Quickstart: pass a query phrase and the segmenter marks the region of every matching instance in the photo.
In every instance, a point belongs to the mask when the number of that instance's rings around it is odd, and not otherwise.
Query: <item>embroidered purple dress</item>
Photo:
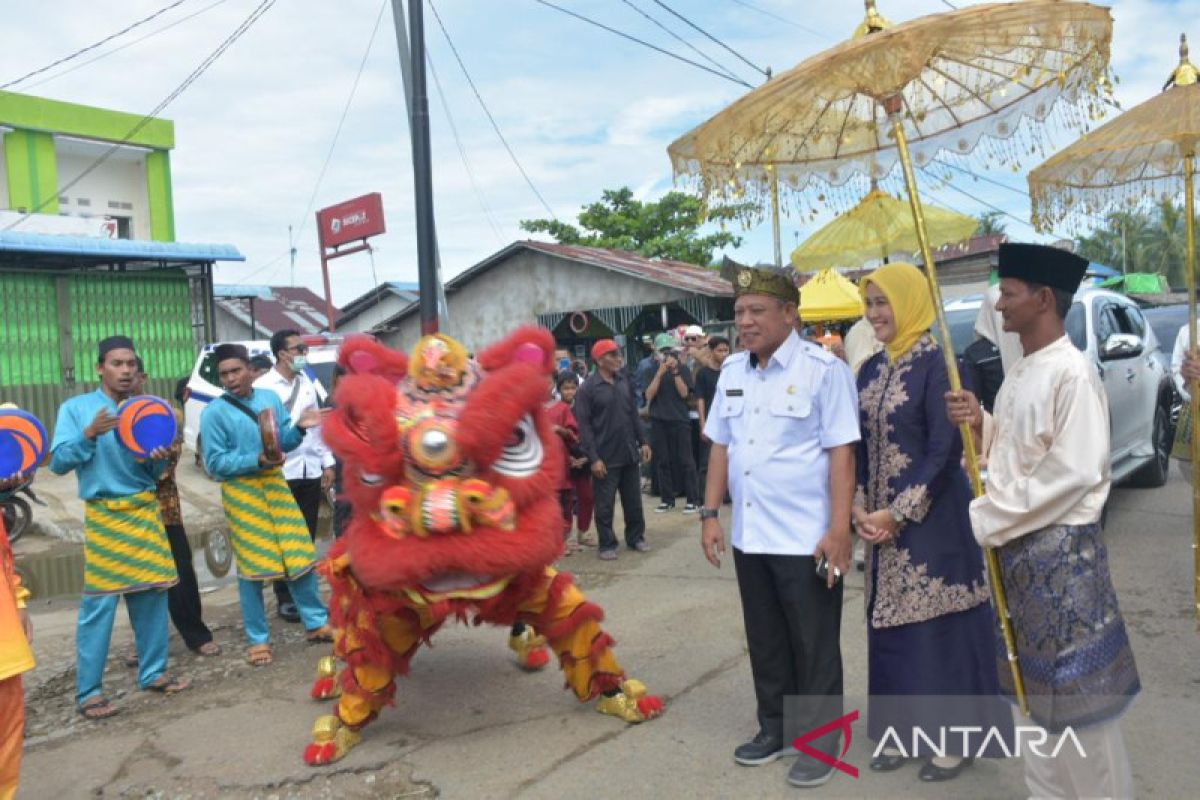
[[[961,464],[962,440],[946,415],[944,394],[949,388],[944,356],[936,342],[927,334],[893,364],[884,351],[873,356],[860,370],[858,384],[862,438],[858,450],[856,503],[870,512],[888,508],[906,518],[895,541],[867,548],[866,593],[869,667],[869,736],[878,742],[891,727],[908,750],[915,725],[936,739],[939,726],[997,727],[1006,737],[1012,726],[1009,710],[999,699],[993,632],[995,622],[980,549],[973,536],[967,511],[972,494]],[[951,751],[947,755],[976,755],[981,738],[962,752]],[[941,701],[902,699],[913,696],[953,698]],[[949,737],[961,749],[961,735]],[[909,756],[934,754],[909,750]]]

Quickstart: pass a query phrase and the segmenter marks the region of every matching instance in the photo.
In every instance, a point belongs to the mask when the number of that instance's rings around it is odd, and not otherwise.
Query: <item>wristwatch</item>
[[[699,512],[699,519],[703,521],[711,519],[717,519],[719,516],[719,509],[715,508],[701,508]]]
[[[898,529],[903,527],[907,521],[907,519],[904,514],[892,507],[891,511],[891,515]]]

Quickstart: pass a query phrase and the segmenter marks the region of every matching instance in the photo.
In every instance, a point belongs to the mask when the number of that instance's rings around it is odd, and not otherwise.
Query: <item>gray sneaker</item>
[[[651,550],[650,545],[643,540],[633,545],[631,548],[632,549],[639,552],[647,552]]]
[[[798,751],[787,745],[780,739],[769,735],[760,731],[752,740],[737,747],[734,752],[734,759],[737,764],[744,766],[757,766],[766,764],[780,758],[798,755]]]
[[[610,549],[606,550],[601,550],[597,553],[600,560],[611,561],[615,561],[618,557],[618,553],[616,549]]]

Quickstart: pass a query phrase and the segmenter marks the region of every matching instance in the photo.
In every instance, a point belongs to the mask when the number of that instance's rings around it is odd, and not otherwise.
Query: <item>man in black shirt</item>
[[[709,364],[700,366],[695,375],[695,393],[697,397],[697,409],[699,413],[701,432],[706,424],[708,413],[712,409],[721,367],[730,352],[730,345],[728,339],[722,336],[710,336],[708,343],[710,358]],[[705,486],[707,481],[708,458],[712,442],[701,433],[701,449],[698,467],[700,487]]]
[[[603,560],[617,559],[618,542],[612,526],[616,495],[619,491],[625,523],[625,541],[629,548],[643,552],[650,549],[644,539],[645,523],[642,509],[639,464],[650,459],[650,447],[645,443],[638,417],[636,399],[630,381],[621,371],[623,361],[620,349],[612,339],[597,341],[591,351],[597,370],[583,382],[578,392],[573,409],[579,427],[581,446],[591,462],[595,500],[595,515],[599,540],[599,558]]]
[[[664,337],[658,342],[661,358],[657,371],[646,390],[646,395],[654,440],[653,446],[658,455],[658,481],[662,502],[654,511],[664,513],[674,509],[676,495],[686,497],[685,513],[696,513],[701,503],[696,465],[691,442],[691,430],[687,400],[693,389],[692,377],[673,344]]]

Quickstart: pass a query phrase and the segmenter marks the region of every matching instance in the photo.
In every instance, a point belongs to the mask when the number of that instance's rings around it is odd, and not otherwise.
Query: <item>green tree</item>
[[[1003,216],[1002,212],[990,211],[981,214],[977,217],[979,225],[976,231],[976,236],[983,236],[1003,234],[1006,232],[1006,225],[1002,220]]]
[[[1169,201],[1165,201],[1151,211],[1117,212],[1109,214],[1104,225],[1078,240],[1078,253],[1090,260],[1129,272],[1149,272],[1163,274],[1172,286],[1181,286],[1185,283],[1186,259],[1185,211],[1178,205]]]
[[[715,249],[740,246],[741,238],[724,230],[705,235],[700,230],[706,221],[727,221],[746,213],[743,206],[727,206],[710,209],[706,220],[700,200],[694,196],[675,191],[669,192],[656,201],[639,202],[627,186],[614,190],[605,190],[600,201],[585,206],[578,216],[577,225],[548,219],[522,220],[519,227],[528,232],[548,234],[561,244],[590,246],[631,251],[649,257],[658,257],[702,265],[710,265]]]

